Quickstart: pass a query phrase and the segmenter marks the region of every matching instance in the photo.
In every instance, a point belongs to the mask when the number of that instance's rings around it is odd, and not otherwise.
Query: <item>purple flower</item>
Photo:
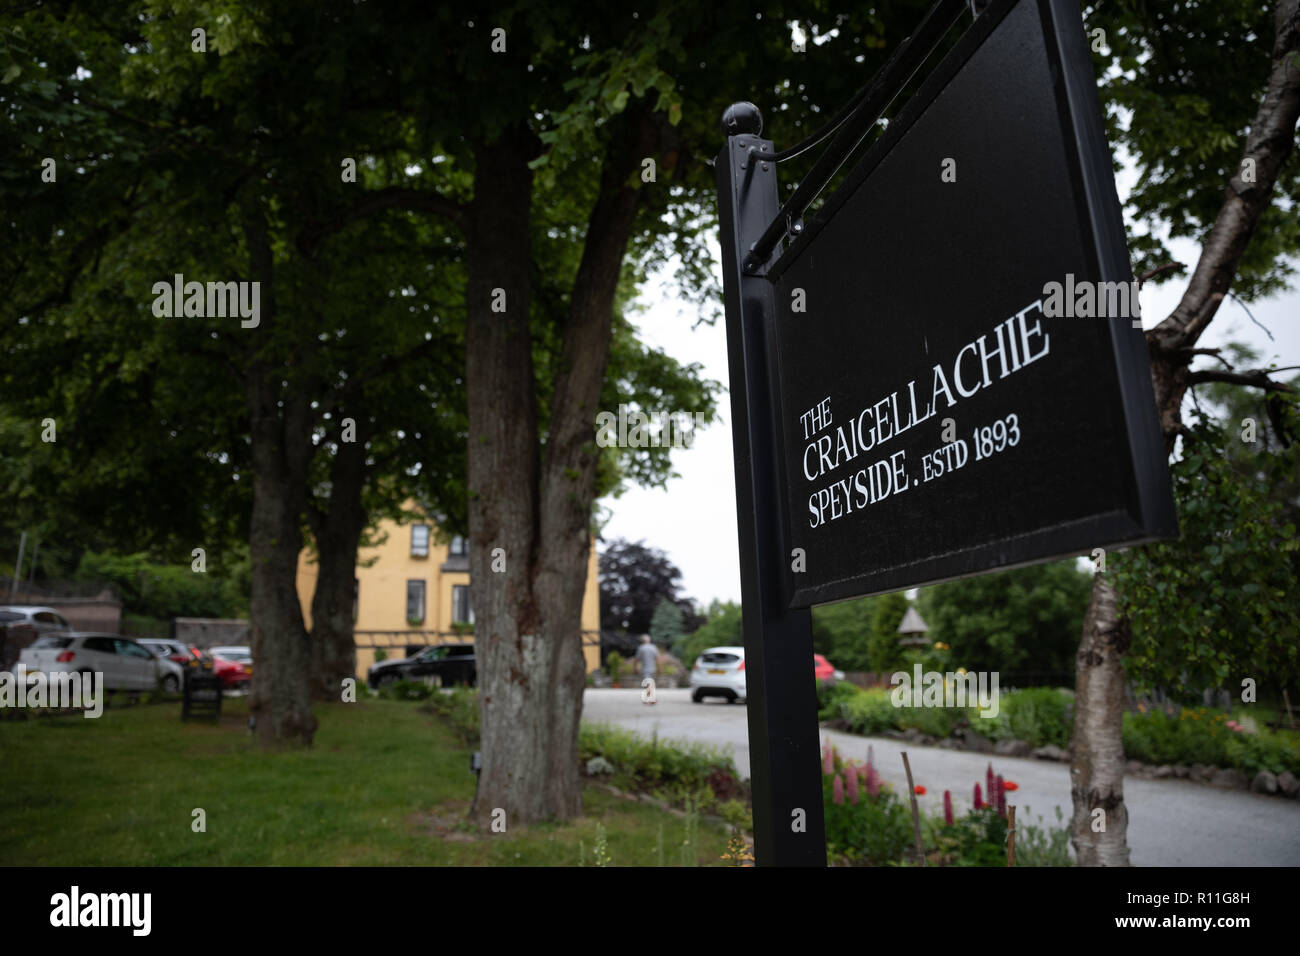
[[[828,776],[834,773],[834,757],[831,745],[828,742],[823,749],[823,755],[822,770],[823,774]]]
[[[866,775],[865,786],[869,795],[874,798],[879,794],[881,783],[877,772],[874,767],[869,765],[866,770]]]
[[[836,774],[833,781],[833,802],[839,806],[844,803],[844,786],[843,781],[840,775]]]
[[[945,790],[943,802],[944,804],[944,819],[946,825],[952,825],[954,822],[953,808],[951,794],[950,790]]]
[[[975,810],[981,810],[984,806],[980,784],[976,783],[974,786],[974,794],[973,805]]]
[[[999,814],[1005,816],[1006,814],[1006,800],[1003,776],[999,774],[995,777],[996,797],[996,806]]]
[[[847,792],[848,798],[851,804],[857,806],[859,798],[859,790],[858,767],[850,767],[847,777]]]

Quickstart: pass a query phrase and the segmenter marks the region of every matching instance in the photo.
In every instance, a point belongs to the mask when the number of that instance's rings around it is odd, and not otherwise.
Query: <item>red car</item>
[[[835,669],[822,654],[814,654],[814,669],[816,679],[820,681],[837,680],[844,680],[844,673]]]
[[[252,675],[252,669],[251,665],[238,662],[213,655],[212,659],[213,665],[213,671],[222,681],[224,691],[246,690]]]

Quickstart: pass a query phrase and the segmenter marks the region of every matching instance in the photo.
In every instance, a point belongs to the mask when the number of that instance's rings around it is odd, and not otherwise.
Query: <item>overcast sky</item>
[[[731,433],[730,397],[728,392],[720,397],[721,420],[697,435],[693,447],[673,452],[674,468],[682,477],[670,481],[666,490],[631,488],[619,498],[602,501],[613,515],[601,533],[605,540],[622,537],[664,550],[683,573],[684,593],[706,606],[711,599],[740,601],[740,586]],[[643,340],[683,362],[700,362],[707,377],[728,383],[726,336],[724,322],[692,328],[700,316],[696,306],[673,296],[660,275],[649,282],[640,302],[645,311],[633,317]],[[1241,305],[1229,297],[1198,344],[1212,348],[1236,341],[1249,344],[1262,354],[1261,365],[1273,360],[1280,366],[1300,365],[1300,293],[1294,290],[1248,307],[1273,338],[1251,321]],[[1146,285],[1141,293],[1141,310],[1146,328],[1154,326],[1175,308],[1199,253],[1199,244],[1186,240],[1165,241],[1177,260],[1188,266],[1188,273],[1160,286]],[[1124,198],[1135,176],[1129,168],[1119,178],[1120,196]],[[1210,361],[1198,358],[1197,367]]]

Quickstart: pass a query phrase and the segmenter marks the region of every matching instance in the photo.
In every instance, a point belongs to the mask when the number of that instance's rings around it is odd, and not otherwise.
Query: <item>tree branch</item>
[[[1222,205],[1205,239],[1201,253],[1185,293],[1175,310],[1148,334],[1160,351],[1170,351],[1194,345],[1217,311],[1230,286],[1245,249],[1262,214],[1268,209],[1277,178],[1293,149],[1297,122],[1300,117],[1300,71],[1294,61],[1300,48],[1300,0],[1278,0],[1276,15],[1276,33],[1271,56],[1272,66],[1237,169],[1228,184]],[[1246,170],[1253,169],[1253,175],[1243,179]]]
[[[1294,392],[1293,388],[1285,383],[1270,379],[1268,370],[1254,370],[1243,372],[1224,371],[1215,369],[1200,369],[1189,371],[1187,381],[1191,385],[1214,382],[1239,385],[1259,388],[1267,392]]]
[[[300,246],[309,251],[312,246],[350,224],[378,213],[393,209],[431,213],[443,217],[462,229],[465,221],[465,207],[451,199],[436,192],[399,187],[388,187],[383,189],[366,192],[363,197],[350,208],[334,218],[313,228],[305,229],[299,241]]]

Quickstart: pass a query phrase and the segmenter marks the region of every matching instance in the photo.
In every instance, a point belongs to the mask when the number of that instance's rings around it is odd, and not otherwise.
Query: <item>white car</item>
[[[152,653],[158,658],[160,667],[160,687],[170,693],[179,691],[184,681],[184,667],[174,659],[183,652],[188,656],[183,644],[169,640],[140,638],[136,641]]]
[[[743,646],[720,646],[709,648],[699,655],[690,674],[689,683],[692,690],[692,701],[698,703],[708,696],[724,697],[731,703],[746,699],[745,650]]]
[[[54,673],[103,673],[104,689],[147,691],[164,685],[166,675],[156,656],[134,640],[117,635],[102,633],[64,632],[45,634],[20,653],[19,662],[26,667],[29,677],[33,672]]]

